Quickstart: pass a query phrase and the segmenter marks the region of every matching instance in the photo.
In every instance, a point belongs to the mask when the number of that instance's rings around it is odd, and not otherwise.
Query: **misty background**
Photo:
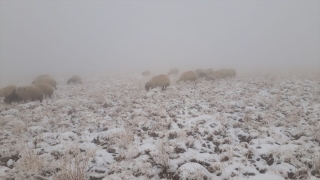
[[[44,73],[54,74],[65,73],[75,74],[88,73],[102,73],[128,71],[141,71],[147,69],[162,69],[166,72],[173,67],[185,69],[211,68],[216,69],[226,67],[231,67],[238,69],[304,67],[320,67],[320,1],[271,1],[143,1],[11,1],[1,0],[0,5],[0,82],[10,76],[36,75]]]

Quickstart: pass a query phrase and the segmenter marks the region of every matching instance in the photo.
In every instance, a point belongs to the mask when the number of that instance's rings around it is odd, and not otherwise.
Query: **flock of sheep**
[[[44,97],[51,97],[57,84],[55,79],[46,74],[38,76],[34,81],[33,81],[31,85],[24,86],[22,87],[18,87],[14,85],[10,85],[2,88],[0,90],[0,97],[4,97],[4,101],[5,103],[10,104],[13,102],[28,101],[34,101],[39,100],[41,103]],[[82,83],[82,79],[78,76],[75,75],[70,78],[67,82],[67,84],[74,83],[80,84]]]
[[[189,71],[182,73],[180,77],[177,81],[177,82],[184,81],[195,81],[199,78],[205,78],[206,80],[210,80],[210,81],[218,79],[223,79],[229,77],[233,78],[236,74],[236,70],[232,69],[222,69],[215,71],[212,68],[204,70],[202,69],[198,69],[195,71]],[[150,88],[161,87],[163,91],[170,85],[170,80],[169,75],[175,75],[179,73],[179,70],[176,68],[172,68],[168,73],[168,75],[163,74],[155,76],[149,81],[145,84],[145,88],[148,92]],[[143,74],[141,75],[148,76],[152,73],[148,70],[147,70],[141,73]]]
[[[22,87],[16,87],[15,85],[11,85],[4,87],[0,89],[0,97],[4,97],[4,103],[11,104],[12,102],[29,101],[42,101],[44,97],[51,97],[57,84],[55,79],[46,74],[39,76],[33,81],[31,85],[26,86]],[[235,77],[236,73],[235,69],[223,69],[215,71],[211,69],[199,69],[195,71],[189,71],[182,73],[180,77],[176,82],[185,81],[195,81],[199,78],[204,78],[207,80],[212,80],[225,78],[230,77]],[[155,76],[145,84],[145,88],[148,92],[151,88],[161,87],[163,91],[170,85],[170,80],[169,75],[176,75],[180,72],[177,68],[172,68],[168,73],[168,75],[163,74]],[[79,76],[75,75],[70,78],[67,82],[67,84],[75,83],[76,84],[82,84],[82,80]],[[148,76],[152,73],[148,70],[141,73],[144,76]]]

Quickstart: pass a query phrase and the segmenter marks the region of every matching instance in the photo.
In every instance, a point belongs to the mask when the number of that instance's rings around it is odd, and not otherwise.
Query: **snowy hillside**
[[[0,106],[0,179],[75,179],[102,180],[139,179],[143,180],[154,179],[195,179],[234,180],[257,179],[261,180],[302,179],[320,179],[320,78],[311,76],[304,78],[293,77],[287,78],[274,78],[262,76],[238,77],[232,79],[213,81],[200,80],[196,83],[175,83],[177,77],[171,77],[171,84],[165,92],[155,88],[147,93],[143,87],[148,78],[137,76],[120,79],[100,78],[84,78],[84,83],[80,85],[66,85],[66,79],[57,79],[58,85],[53,97],[42,102],[32,102],[8,105],[1,99]]]

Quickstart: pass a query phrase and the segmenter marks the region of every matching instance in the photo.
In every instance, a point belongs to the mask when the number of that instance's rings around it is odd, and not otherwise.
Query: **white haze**
[[[175,67],[187,69],[233,67],[237,69],[242,69],[300,67],[320,67],[320,1],[231,1],[107,1],[0,1],[0,81],[11,75],[19,75],[49,73],[99,73],[133,71],[139,72],[145,69],[162,69],[166,71],[170,68]]]

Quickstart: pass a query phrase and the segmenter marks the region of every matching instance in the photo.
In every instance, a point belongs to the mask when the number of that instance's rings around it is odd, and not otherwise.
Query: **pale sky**
[[[94,72],[100,72],[113,70],[122,71],[133,69],[153,69],[158,68],[169,69],[173,67],[194,69],[212,67],[213,69],[223,67],[246,68],[267,67],[320,66],[320,1],[296,0],[235,1],[231,0],[223,1],[78,1],[71,0],[45,1],[29,1],[0,0],[0,80],[5,79],[7,75],[12,75],[33,73]]]

